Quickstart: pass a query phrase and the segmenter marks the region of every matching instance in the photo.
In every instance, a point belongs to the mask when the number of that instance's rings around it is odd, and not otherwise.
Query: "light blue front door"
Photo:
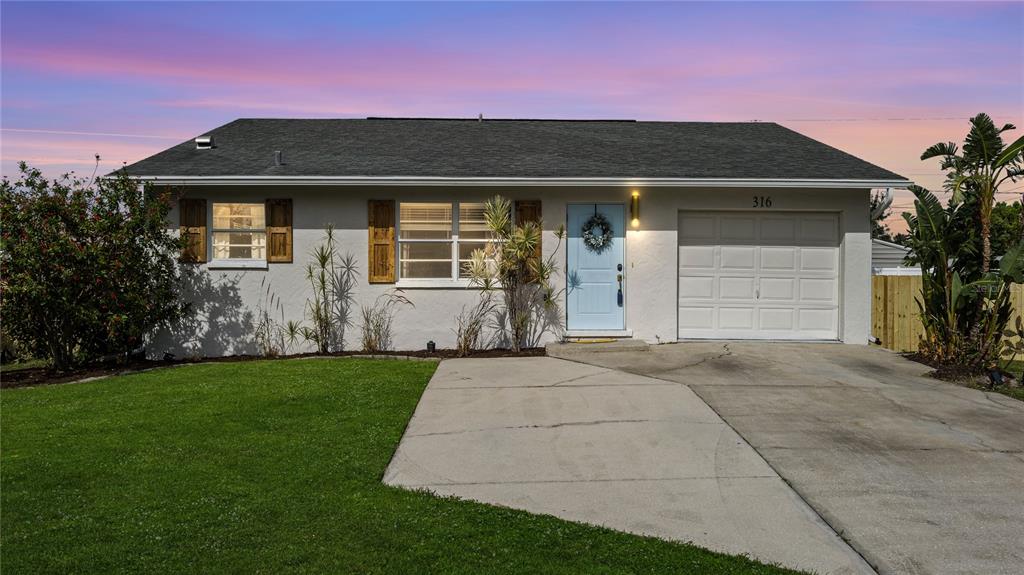
[[[625,226],[625,206],[620,204],[570,204],[567,211],[568,240],[567,245],[567,328],[571,330],[624,330],[624,305],[623,282]],[[584,238],[584,227],[595,214],[603,215],[610,226],[611,239],[605,247],[597,248],[587,244]],[[595,236],[601,236],[599,229],[591,229]]]

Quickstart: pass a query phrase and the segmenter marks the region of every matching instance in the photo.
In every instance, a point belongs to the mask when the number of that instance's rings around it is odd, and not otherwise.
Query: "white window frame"
[[[396,287],[407,288],[471,288],[471,280],[467,278],[460,278],[459,241],[460,207],[461,203],[476,204],[481,204],[485,201],[449,201],[414,200],[404,202],[398,200],[396,223],[396,272],[397,278]],[[452,229],[450,239],[401,240],[401,207],[402,203],[417,204],[447,204],[451,206],[452,220]],[[446,278],[403,278],[401,274],[401,246],[402,242],[417,243],[450,243],[452,264],[450,276]],[[471,243],[480,243],[475,238]]]
[[[216,206],[227,204],[249,204],[262,206],[264,212],[263,216],[265,225],[267,216],[265,203],[246,201],[211,201],[209,214],[209,243],[211,256],[217,253],[214,239],[215,233],[262,233],[264,237],[264,258],[218,258],[212,257],[207,267],[211,269],[267,269],[267,251],[269,247],[266,243],[266,225],[262,228],[214,228]]]

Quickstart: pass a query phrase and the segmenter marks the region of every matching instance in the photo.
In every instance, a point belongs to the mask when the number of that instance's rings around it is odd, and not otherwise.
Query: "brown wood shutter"
[[[180,230],[180,236],[185,238],[185,244],[182,249],[180,261],[190,263],[202,263],[207,261],[206,199],[184,198],[179,200]]]
[[[396,282],[395,263],[396,256],[395,235],[395,202],[391,200],[368,200],[368,211],[369,249],[368,259],[369,265],[368,279],[369,283],[392,283]]]
[[[293,259],[293,232],[292,199],[267,199],[266,204],[267,263],[291,263]]]
[[[540,225],[542,221],[541,200],[520,200],[515,202],[515,216],[516,224],[520,226],[527,222],[534,222]],[[538,243],[534,256],[538,261],[542,259],[542,241]]]

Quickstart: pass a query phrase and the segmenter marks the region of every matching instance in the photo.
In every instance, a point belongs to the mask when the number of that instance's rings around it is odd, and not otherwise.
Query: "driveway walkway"
[[[688,541],[717,551],[747,554],[764,561],[826,573],[871,573],[870,567],[711,409],[685,385],[552,358],[453,359],[442,363],[423,396],[385,476],[386,483],[488,502],[643,534]]]
[[[688,343],[652,347],[649,352],[573,354],[577,360],[684,384],[697,393],[770,464],[823,517],[882,573],[1024,573],[1024,403],[996,394],[962,388],[923,377],[928,368],[881,349],[829,344],[725,343]]]

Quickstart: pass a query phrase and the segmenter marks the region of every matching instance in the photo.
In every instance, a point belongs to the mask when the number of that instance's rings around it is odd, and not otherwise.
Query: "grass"
[[[379,482],[435,365],[425,362],[325,359],[208,364],[165,369],[86,383],[2,390],[1,468],[2,472],[1,567],[5,573],[278,572],[365,573],[792,573],[785,570],[687,545],[645,538],[518,511],[388,487]]]

